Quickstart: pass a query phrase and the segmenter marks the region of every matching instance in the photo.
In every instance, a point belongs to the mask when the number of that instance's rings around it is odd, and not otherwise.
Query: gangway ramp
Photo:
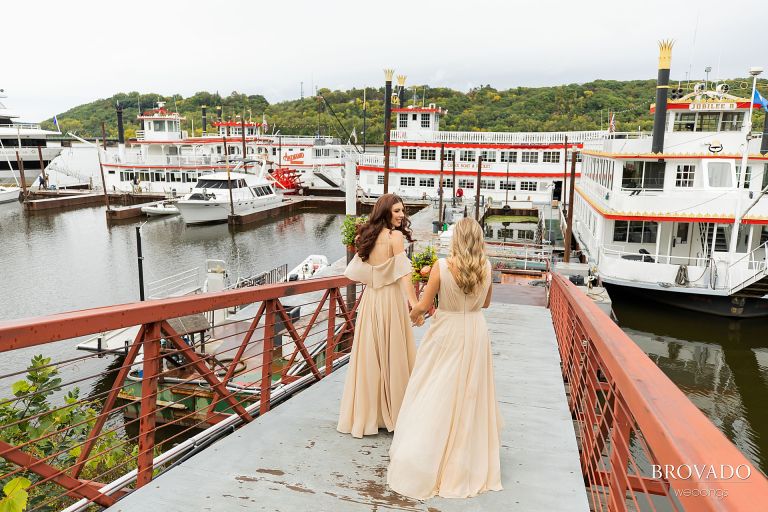
[[[488,492],[474,498],[458,500],[435,498],[422,502],[401,496],[386,488],[386,471],[392,435],[382,430],[379,435],[356,439],[335,431],[346,368],[340,370],[169,471],[119,501],[110,511],[161,510],[165,512],[256,510],[298,511],[303,510],[340,512],[366,510],[435,511],[559,511],[576,512],[589,510],[572,420],[567,404],[556,340],[549,310],[541,306],[494,303],[486,312],[492,339],[497,395],[503,420],[501,464],[503,491]],[[416,331],[417,342],[422,337],[428,324]]]

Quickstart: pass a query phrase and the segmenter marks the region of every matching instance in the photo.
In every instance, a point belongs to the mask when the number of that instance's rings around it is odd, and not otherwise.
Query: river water
[[[768,472],[768,408],[765,401],[768,396],[768,319],[751,319],[737,320],[707,315],[658,305],[652,302],[641,302],[631,296],[612,294],[613,306],[620,325],[627,334],[718,428],[764,473]]]

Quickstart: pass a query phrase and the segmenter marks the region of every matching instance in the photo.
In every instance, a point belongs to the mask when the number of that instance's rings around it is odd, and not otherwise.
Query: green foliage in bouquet
[[[437,261],[437,255],[433,246],[428,246],[423,251],[414,253],[412,256],[412,265],[414,269],[414,272],[412,276],[412,280],[414,283],[419,282],[427,282],[432,265]]]

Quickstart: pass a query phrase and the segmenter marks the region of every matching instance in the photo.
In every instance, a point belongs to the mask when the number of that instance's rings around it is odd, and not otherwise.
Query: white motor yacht
[[[60,135],[56,132],[42,129],[39,124],[22,123],[16,122],[17,116],[5,106],[2,100],[7,97],[0,88],[0,186],[18,187],[22,181],[19,172],[19,160],[23,161],[24,177],[27,187],[37,186],[37,180],[41,172],[62,151],[61,142],[49,140],[52,135]],[[18,198],[17,194],[12,200]]]
[[[252,213],[268,206],[278,204],[282,201],[282,197],[276,194],[272,182],[267,178],[266,165],[263,161],[258,174],[239,172],[246,161],[242,160],[236,165],[233,171],[227,172],[216,172],[200,176],[192,192],[184,197],[175,204],[186,224],[196,224],[226,221],[230,214],[241,215]]]

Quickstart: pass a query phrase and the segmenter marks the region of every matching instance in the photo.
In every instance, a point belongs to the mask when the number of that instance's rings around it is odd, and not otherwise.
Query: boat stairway
[[[768,276],[764,276],[762,279],[758,280],[747,286],[735,293],[735,296],[760,298],[768,294]]]
[[[341,188],[340,185],[335,182],[331,179],[324,173],[321,171],[315,171],[314,176],[318,178],[330,186],[334,188],[339,189]]]

